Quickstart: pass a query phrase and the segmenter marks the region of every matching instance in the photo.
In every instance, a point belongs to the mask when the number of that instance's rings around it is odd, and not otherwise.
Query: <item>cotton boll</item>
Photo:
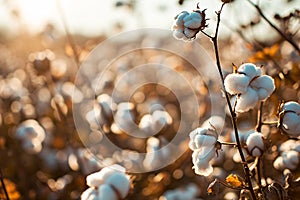
[[[197,30],[193,30],[186,28],[184,28],[184,34],[187,38],[191,38],[195,37],[198,32]]]
[[[252,81],[250,85],[251,87],[256,89],[258,93],[259,98],[260,100],[264,100],[271,95],[271,93],[275,90],[275,86],[273,78],[270,78],[272,77],[265,75],[261,75],[263,76],[258,77]]]
[[[92,188],[88,188],[88,189],[84,191],[81,195],[81,200],[97,200],[101,199],[99,197],[99,193],[98,189]]]
[[[44,140],[46,135],[44,130],[39,124],[37,121],[31,119],[25,121],[20,124],[16,132],[16,136],[20,139],[30,139],[37,138],[41,141],[43,141]]]
[[[287,168],[293,170],[297,169],[299,162],[299,153],[295,151],[291,150],[292,151],[284,152],[283,152],[281,156],[282,156],[284,164]]]
[[[225,121],[224,117],[219,116],[215,115],[216,116],[211,116],[210,118],[206,120],[202,123],[201,127],[206,128],[212,128],[211,125],[215,128],[218,133],[221,133],[224,126]]]
[[[254,77],[262,75],[261,74],[261,69],[255,66],[254,64],[250,63],[245,63],[238,67],[238,73],[244,74],[248,76],[250,79],[251,81]]]
[[[127,195],[129,191],[130,187],[130,181],[126,174],[122,173],[114,173],[105,180],[105,184],[107,184],[114,188],[114,189],[118,191],[118,192],[121,196],[121,198],[125,198]],[[100,186],[100,190],[101,192],[101,188]],[[104,197],[106,197],[105,195]]]
[[[193,12],[188,15],[186,15],[183,19],[185,28],[186,27],[192,29],[197,29],[201,26],[202,20],[202,18],[199,12]]]
[[[292,101],[288,101],[290,102],[286,102],[283,106],[283,109],[287,111],[293,111],[299,114],[300,112],[300,105],[296,102]]]
[[[263,135],[261,133],[255,132],[251,134],[250,134],[246,141],[247,147],[252,156],[257,157],[261,156],[264,150],[264,148]]]
[[[243,94],[241,94],[238,98],[237,102],[236,107],[235,106],[237,112],[246,112],[253,108],[254,108],[258,101],[258,97],[256,91],[250,88],[248,88],[247,92]]]
[[[185,17],[190,14],[186,11],[184,11],[182,12],[174,18],[177,20],[175,20],[175,24],[179,27],[183,27],[184,25],[184,20],[183,22],[184,17]]]
[[[201,149],[197,149],[193,152],[192,156],[192,160],[194,165],[193,167],[195,171],[195,173],[199,175],[208,176],[213,172],[213,168],[210,163],[210,162],[216,155],[215,149],[214,146],[209,146],[211,147],[202,147]]]
[[[186,38],[184,34],[183,30],[179,29],[180,30],[176,30],[173,32],[173,36],[177,39],[182,39]]]
[[[111,186],[107,184],[104,184],[99,187],[99,195],[97,199],[98,200],[118,200],[118,196],[117,195],[113,189],[112,186]]]
[[[227,75],[224,81],[225,86],[225,90],[231,94],[242,94],[248,91],[247,90],[247,89],[250,82],[250,78],[247,76],[243,74],[231,74]]]
[[[283,161],[283,157],[279,156],[280,157],[277,157],[273,164],[274,168],[278,170],[282,170],[281,171],[285,169],[286,168],[284,162]]]
[[[34,139],[28,140],[23,141],[22,146],[25,151],[30,154],[36,154],[40,152],[41,152],[42,148],[42,143],[36,138],[32,138]]]
[[[283,114],[281,115],[282,121],[280,128],[290,137],[295,138],[299,138],[300,136],[300,105],[296,102],[291,101],[284,104],[282,107]]]
[[[198,128],[194,130],[190,133],[190,137],[189,148],[192,150],[194,150],[201,147],[202,146],[206,146],[213,145],[215,144],[217,139],[213,136],[212,135],[208,135],[206,134],[210,131],[208,129],[202,128]]]

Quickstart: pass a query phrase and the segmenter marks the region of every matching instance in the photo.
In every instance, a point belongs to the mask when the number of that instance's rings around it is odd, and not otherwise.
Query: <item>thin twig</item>
[[[251,1],[252,0],[247,0],[257,11],[260,15],[273,29],[277,31],[278,34],[282,36],[285,40],[291,44],[298,53],[299,55],[300,53],[300,49],[299,47],[292,38],[287,35],[283,32],[268,19],[262,11],[260,7],[256,4]]]
[[[213,43],[216,60],[216,62],[219,73],[222,83],[222,88],[224,92],[229,109],[231,117],[231,119],[235,134],[236,144],[237,147],[242,161],[248,187],[247,187],[249,190],[251,194],[253,200],[256,200],[256,197],[253,188],[251,180],[251,176],[250,173],[249,168],[242,150],[242,147],[239,138],[236,120],[236,116],[235,112],[234,112],[230,101],[229,94],[226,92],[224,82],[224,78],[220,61],[219,53],[218,48],[218,35],[221,18],[220,18],[222,10],[225,4],[224,2],[218,12],[216,12],[217,16],[217,21],[215,35],[211,39]]]
[[[260,105],[258,112],[258,118],[257,116],[258,119],[256,129],[257,132],[261,132],[262,125],[263,125],[262,121],[262,117],[263,113],[262,114],[263,104],[263,100],[262,102],[261,100]]]
[[[263,125],[278,125],[278,121],[274,121],[272,122],[262,122]]]
[[[3,175],[1,167],[0,170],[0,178],[2,186],[6,199],[9,200],[10,199],[8,194],[4,180],[4,176]]]

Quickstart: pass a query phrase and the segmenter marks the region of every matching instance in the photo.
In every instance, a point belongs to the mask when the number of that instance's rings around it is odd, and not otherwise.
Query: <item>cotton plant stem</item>
[[[6,200],[9,200],[10,199],[8,194],[4,180],[4,179],[1,168],[0,169],[0,177],[1,183],[5,196]]]
[[[289,36],[287,35],[283,32],[268,19],[262,11],[260,7],[256,4],[251,1],[252,0],[247,0],[257,11],[260,15],[274,30],[288,42],[291,44],[298,53],[299,55],[300,53],[300,49],[296,42]]]
[[[217,14],[217,18],[216,31],[214,37],[210,37],[213,43],[216,61],[217,66],[222,83],[222,88],[224,92],[229,109],[231,117],[232,124],[234,129],[236,142],[236,146],[240,155],[242,162],[246,178],[246,181],[248,185],[247,189],[249,189],[251,196],[253,200],[256,200],[256,197],[253,188],[252,184],[251,179],[250,171],[244,155],[243,153],[241,144],[239,138],[236,120],[236,115],[232,107],[229,96],[225,89],[224,80],[224,78],[220,61],[219,53],[218,48],[218,36],[219,28],[221,17],[221,13],[225,3],[223,3],[220,9],[216,14]]]

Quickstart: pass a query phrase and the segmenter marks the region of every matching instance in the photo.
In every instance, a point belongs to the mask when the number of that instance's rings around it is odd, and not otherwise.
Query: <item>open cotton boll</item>
[[[200,142],[204,143],[203,142],[205,141],[198,141],[202,138],[195,138],[199,136],[199,135],[203,135],[204,137],[208,137],[207,143],[216,142],[216,138],[212,137],[214,136],[209,135],[205,135],[208,131],[208,129],[204,128],[196,128],[196,129],[192,131],[189,135],[190,136],[189,147],[192,150],[194,150],[198,148],[199,145],[200,147]],[[202,139],[205,140],[205,138]],[[212,141],[209,141],[210,140]]]
[[[173,36],[177,39],[187,39],[184,34],[183,29],[181,30],[182,29],[177,29],[179,30],[175,30],[173,33]]]
[[[245,63],[241,65],[240,65],[238,69],[238,73],[244,74],[248,76],[250,79],[251,81],[254,77],[262,75],[261,74],[261,69],[255,65],[251,63]]]
[[[292,151],[284,152],[283,152],[281,156],[282,156],[284,164],[288,169],[294,170],[298,167],[299,161],[299,153],[297,151],[291,150]]]
[[[231,94],[242,94],[246,92],[250,82],[250,78],[247,76],[243,74],[231,74],[227,75],[224,81],[225,89],[225,90]]]
[[[184,17],[185,17],[190,14],[186,11],[184,11],[182,12],[175,17],[175,24],[180,27],[183,27],[184,25],[184,20],[183,22]]]
[[[112,187],[116,190],[118,191],[118,192],[121,196],[121,198],[125,198],[127,195],[130,189],[130,182],[129,178],[126,174],[122,173],[114,173],[105,180],[105,184],[107,184]],[[100,193],[101,191],[101,186],[100,188]],[[105,195],[104,197],[106,197]],[[107,197],[106,199],[108,199]]]
[[[261,156],[263,154],[264,150],[264,138],[262,134],[258,132],[253,132],[255,133],[250,134],[247,139],[246,141],[247,147],[252,156],[257,157]]]
[[[195,37],[198,31],[197,30],[193,30],[186,28],[184,28],[184,34],[187,38],[191,38]]]
[[[254,108],[258,101],[258,97],[256,91],[250,88],[248,88],[247,92],[243,94],[241,94],[238,98],[237,103],[235,108],[237,112],[246,112],[253,108]]]
[[[275,90],[275,86],[273,78],[270,78],[272,77],[265,75],[261,75],[263,76],[258,77],[251,82],[250,86],[253,88],[257,89],[257,92],[260,100],[264,100],[271,95],[274,90]]]
[[[118,200],[118,197],[116,193],[112,187],[113,186],[111,186],[107,184],[104,184],[99,187],[99,194],[97,200]]]
[[[46,135],[44,130],[39,124],[37,121],[30,119],[21,123],[18,128],[16,132],[16,136],[20,139],[28,139],[37,138],[41,141],[43,141],[44,140]]]
[[[188,15],[186,15],[183,19],[185,28],[186,27],[192,29],[197,29],[201,26],[202,20],[202,18],[199,12],[193,12]]]
[[[225,121],[224,117],[219,116],[215,115],[213,116],[212,116],[208,119],[203,122],[201,126],[203,128],[216,128],[216,131],[219,133],[221,133],[224,126]],[[214,127],[211,127],[212,126]]]
[[[296,138],[300,136],[300,116],[298,114],[291,112],[286,112],[283,117],[282,122],[282,129],[287,133],[289,137]]]
[[[287,111],[293,111],[299,114],[300,114],[300,104],[297,104],[299,103],[292,101],[288,101],[290,102],[286,102],[283,106],[283,109]]]
[[[213,171],[213,168],[210,162],[216,155],[215,148],[213,147],[202,147],[204,148],[194,150],[193,154],[192,155],[192,160],[194,165],[193,168],[196,174],[205,176],[209,176]]]
[[[214,136],[206,135],[196,135],[194,139],[194,142],[195,146],[197,149],[205,146],[214,146],[217,140],[216,139]]]
[[[286,167],[283,161],[283,157],[280,156],[276,158],[276,159],[273,163],[273,167],[278,170],[284,170]]]
[[[81,195],[81,200],[98,200],[100,199],[99,194],[99,193],[98,189],[94,188],[88,188],[88,189],[84,191]]]
[[[93,187],[97,187],[103,183],[104,183],[106,179],[115,173],[125,173],[125,168],[119,165],[115,164],[116,165],[113,165],[106,167],[99,171],[91,174],[86,177],[86,181],[88,186]]]

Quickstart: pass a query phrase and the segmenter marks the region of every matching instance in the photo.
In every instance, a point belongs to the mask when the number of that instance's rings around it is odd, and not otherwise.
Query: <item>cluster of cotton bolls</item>
[[[26,152],[31,154],[35,154],[39,153],[42,149],[42,143],[44,140],[46,135],[44,130],[36,120],[29,119],[21,123],[17,129],[16,133],[16,137],[21,140],[22,144],[22,146]]]
[[[281,107],[282,113],[281,111],[280,118],[281,118],[280,123],[280,127],[282,131],[292,138],[296,138],[300,139],[300,106],[297,102],[291,101],[290,102],[284,103]]]
[[[205,28],[206,26],[205,11],[196,10],[192,12],[183,11],[175,17],[175,21],[173,26],[172,28],[174,32],[174,37],[177,39],[187,41],[195,38],[197,33],[201,30]]]
[[[197,195],[199,192],[199,190],[196,184],[192,183],[190,184],[189,184],[184,188],[182,188],[171,190],[166,191],[159,199],[160,200],[178,200],[176,199],[185,200],[195,200]],[[200,200],[202,199],[197,199]]]
[[[83,200],[115,200],[124,199],[128,195],[131,185],[130,177],[125,173],[125,168],[119,165],[112,165],[102,169],[98,172],[88,175],[86,179],[87,185],[90,187],[82,193],[81,198]]]
[[[276,159],[273,164],[274,168],[278,169],[276,170],[281,170],[288,169],[293,170],[297,169],[299,165],[300,147],[300,141],[298,140],[294,140],[290,139],[281,144],[279,148],[280,156],[276,158]]]
[[[193,149],[192,160],[194,167],[195,173],[201,175],[205,176],[209,176],[213,171],[213,166],[212,168],[211,161],[217,156],[216,152],[216,148],[215,146],[218,141],[217,140],[217,136],[214,130],[213,130],[209,128],[197,128],[190,133],[190,138],[189,147],[192,151]]]
[[[245,63],[238,68],[237,73],[234,73],[227,75],[224,82],[226,91],[233,95],[237,95],[236,106],[235,108],[237,112],[245,112],[250,110],[250,109],[254,108],[258,101],[262,101],[267,99],[272,93],[275,89],[274,81],[273,78],[267,75],[262,75],[261,67],[257,67],[251,63]]]

